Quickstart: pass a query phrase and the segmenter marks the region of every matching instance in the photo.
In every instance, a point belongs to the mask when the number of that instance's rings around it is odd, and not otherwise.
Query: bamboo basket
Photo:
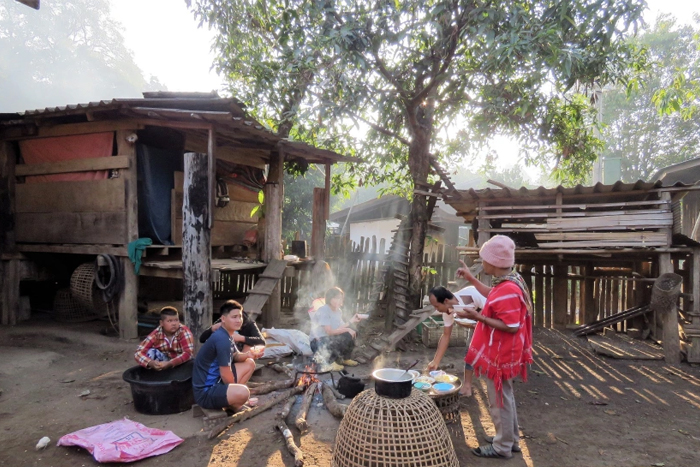
[[[68,323],[77,323],[89,321],[97,319],[96,315],[91,308],[86,306],[74,297],[69,289],[59,289],[54,299],[53,310],[56,321]]]
[[[82,264],[75,269],[71,276],[70,283],[70,290],[73,298],[92,311],[99,317],[105,317],[108,311],[107,306],[102,297],[102,294],[95,282],[95,262],[90,262]]]
[[[331,465],[335,467],[357,467],[380,466],[392,467],[415,466],[458,467],[459,463],[446,425],[438,408],[428,396],[413,388],[408,398],[393,399],[377,395],[374,389],[369,389],[356,396],[348,408],[337,432]]]

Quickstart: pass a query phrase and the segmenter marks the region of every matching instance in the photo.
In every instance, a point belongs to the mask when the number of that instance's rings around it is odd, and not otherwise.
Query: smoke
[[[323,302],[314,303],[315,300],[324,298],[327,290],[336,285],[336,279],[328,263],[318,260],[310,272],[303,271],[299,282],[293,314],[296,321],[301,324],[302,330],[308,333],[310,330],[310,320],[308,310],[314,305],[322,305]]]

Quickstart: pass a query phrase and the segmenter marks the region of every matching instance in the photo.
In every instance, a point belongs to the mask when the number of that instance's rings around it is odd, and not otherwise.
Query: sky
[[[155,76],[171,91],[207,91],[224,89],[223,80],[211,69],[216,55],[210,50],[214,35],[206,26],[199,28],[193,14],[189,12],[184,0],[111,0],[112,16],[122,24],[126,46],[133,51],[136,63],[144,72],[146,77]],[[651,24],[660,12],[673,14],[682,23],[691,23],[694,11],[700,12],[700,3],[695,0],[647,0],[649,7],[644,20]],[[498,154],[497,166],[502,169],[514,166],[518,163],[518,143],[503,137],[494,137],[492,147]],[[538,169],[525,169],[534,183]]]

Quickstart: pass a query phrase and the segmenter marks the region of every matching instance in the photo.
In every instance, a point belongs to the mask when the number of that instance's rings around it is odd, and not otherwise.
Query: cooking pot
[[[378,395],[396,399],[408,397],[411,393],[413,383],[415,376],[412,374],[402,369],[396,369],[386,368],[373,371],[372,376],[375,382],[375,390]]]
[[[344,372],[337,384],[337,390],[343,395],[348,398],[354,398],[358,394],[364,390],[365,386],[362,382],[360,378],[354,377],[354,375],[351,376]]]

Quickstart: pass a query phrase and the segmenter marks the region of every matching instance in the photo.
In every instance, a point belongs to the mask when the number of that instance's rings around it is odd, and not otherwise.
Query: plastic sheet
[[[125,418],[108,423],[87,428],[65,435],[59,439],[57,446],[77,446],[88,450],[98,462],[116,462],[127,463],[137,461],[145,458],[163,454],[168,452],[183,442],[183,440],[170,431],[165,431],[148,427]]]

